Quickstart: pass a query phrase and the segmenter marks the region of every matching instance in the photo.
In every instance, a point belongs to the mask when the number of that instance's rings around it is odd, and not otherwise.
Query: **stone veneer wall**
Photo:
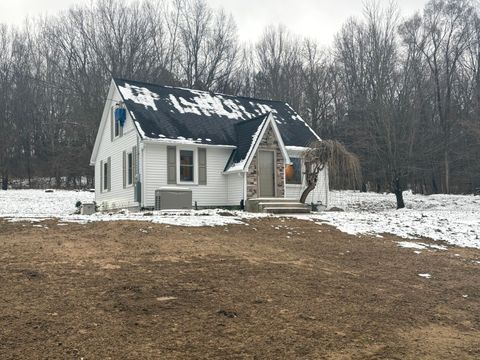
[[[275,176],[276,186],[276,197],[283,198],[285,193],[284,183],[285,185],[285,161],[276,136],[270,124],[269,127],[265,133],[259,145],[258,150],[271,150],[275,150],[276,158],[275,160],[276,164],[275,170],[276,172]],[[258,192],[258,151],[257,151],[252,160],[247,173],[247,199],[259,197]]]

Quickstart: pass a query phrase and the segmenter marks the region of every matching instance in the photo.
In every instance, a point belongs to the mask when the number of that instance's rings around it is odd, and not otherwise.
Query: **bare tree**
[[[435,103],[435,114],[440,132],[442,145],[444,172],[444,191],[450,193],[450,158],[453,128],[458,125],[458,118],[455,114],[454,93],[457,79],[456,75],[463,56],[470,45],[472,19],[474,9],[468,0],[431,0],[426,6],[422,19],[418,16],[412,21],[418,28],[411,30],[418,32],[418,36],[410,36],[414,43],[423,54],[431,73]]]
[[[360,163],[358,158],[350,152],[339,142],[331,140],[318,141],[310,145],[308,149],[303,152],[306,184],[307,185],[300,198],[300,203],[305,203],[308,196],[315,188],[318,182],[318,176],[320,172],[327,168],[329,172],[333,175],[340,173],[349,179],[354,187],[360,183]]]

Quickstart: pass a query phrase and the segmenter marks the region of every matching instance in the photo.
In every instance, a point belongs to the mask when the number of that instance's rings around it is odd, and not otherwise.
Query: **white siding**
[[[139,205],[134,200],[134,189],[133,185],[127,186],[124,190],[123,185],[123,151],[131,152],[133,147],[137,145],[137,141],[138,133],[128,112],[127,117],[123,130],[123,136],[117,138],[111,141],[111,119],[112,113],[108,110],[106,118],[101,121],[107,121],[104,128],[101,139],[95,164],[95,192],[96,202],[100,205],[102,209],[112,209],[134,207]],[[101,161],[106,162],[109,156],[111,159],[111,191],[103,190],[100,167]],[[115,88],[112,98],[107,101],[107,107],[112,109],[115,104],[122,100],[119,93]]]
[[[207,185],[196,185],[181,183],[176,186],[193,189],[192,190],[192,206],[197,202],[198,207],[209,206],[224,206],[230,204],[228,193],[228,185],[227,176],[223,174],[224,168],[230,156],[232,149],[212,146],[207,148]],[[167,183],[167,145],[163,144],[149,143],[145,143],[144,152],[144,207],[154,207],[155,201],[155,190],[167,186],[175,186]],[[193,149],[203,146],[199,145],[177,145],[178,148],[185,149]],[[239,204],[240,200],[235,204]]]
[[[233,206],[239,206],[242,199],[244,199],[245,175],[245,173],[234,173],[232,174],[226,175],[228,186],[227,185],[228,200],[228,204],[226,205]]]
[[[328,168],[319,173],[318,182],[316,187],[309,195],[306,200],[306,203],[316,203],[321,202],[323,205],[328,206],[329,183],[328,178]],[[302,185],[292,185],[286,184],[285,193],[285,198],[293,198],[300,199],[302,192],[306,188],[304,176],[302,174]],[[294,157],[300,157],[301,153],[293,151],[289,151],[289,156]]]

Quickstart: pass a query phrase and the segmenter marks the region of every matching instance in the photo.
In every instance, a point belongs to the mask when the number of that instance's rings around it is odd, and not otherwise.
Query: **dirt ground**
[[[422,250],[418,255],[411,249],[399,248],[395,237],[349,236],[327,226],[299,220],[275,218],[251,221],[248,226],[243,225],[209,228],[184,228],[135,222],[119,222],[63,225],[51,220],[40,224],[0,222],[0,359],[480,359],[480,251],[450,247],[447,251]],[[419,277],[419,273],[431,273],[431,279]]]

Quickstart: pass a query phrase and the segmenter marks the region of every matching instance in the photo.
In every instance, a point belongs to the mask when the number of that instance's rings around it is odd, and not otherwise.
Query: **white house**
[[[301,155],[307,145],[320,138],[289,105],[283,102],[225,95],[118,79],[114,79],[111,83],[91,159],[91,165],[95,167],[95,191],[96,201],[103,210],[123,208],[155,208],[156,190],[167,189],[191,192],[191,203],[200,207],[239,206],[249,199],[262,198],[278,198],[299,199],[304,187]],[[328,204],[328,175],[325,170],[319,177],[319,184],[309,197],[308,202]],[[285,175],[286,164],[293,164],[293,174]]]

